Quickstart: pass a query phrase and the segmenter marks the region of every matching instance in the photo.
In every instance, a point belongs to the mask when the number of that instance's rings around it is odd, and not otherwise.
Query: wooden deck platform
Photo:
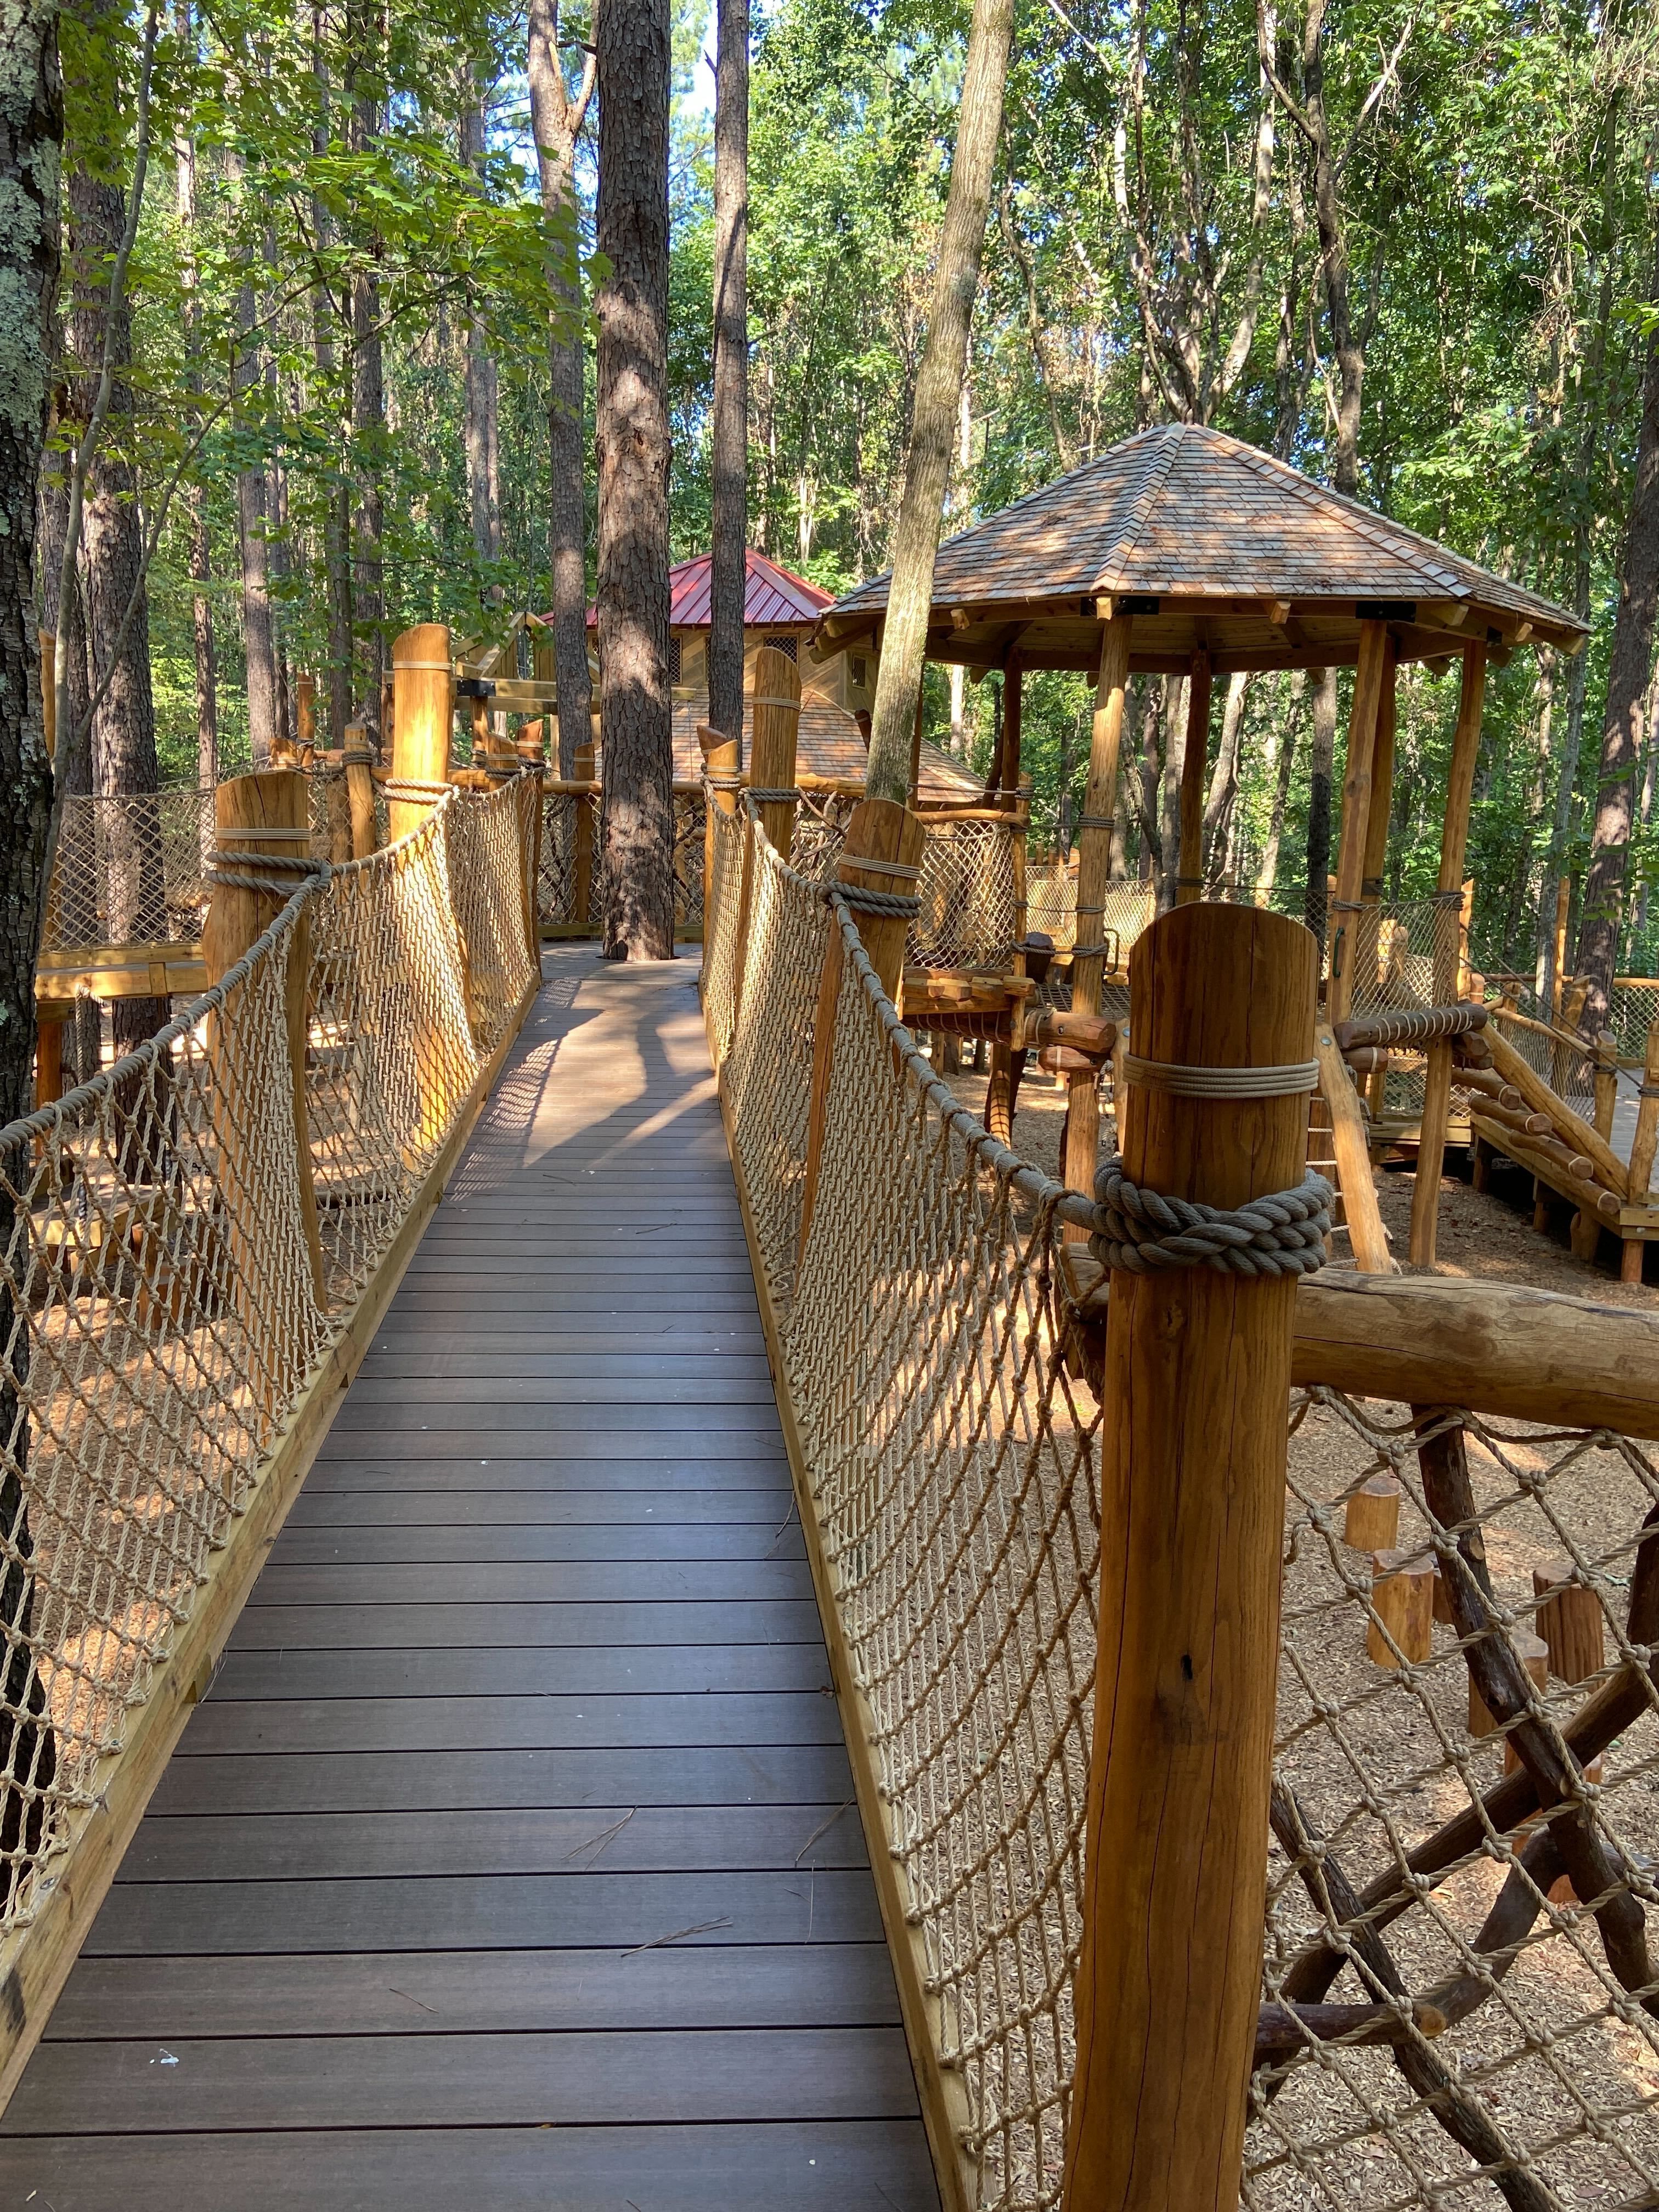
[[[175,1755],[0,2131],[0,2208],[170,2212],[933,2212],[938,2203],[793,1498],[689,961],[635,969],[606,965],[587,946],[548,952],[539,1003]]]

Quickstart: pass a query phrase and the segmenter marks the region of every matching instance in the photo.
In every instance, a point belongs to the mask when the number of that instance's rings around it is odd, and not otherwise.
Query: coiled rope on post
[[[1105,1266],[1139,1273],[1167,1267],[1206,1267],[1219,1272],[1260,1277],[1307,1275],[1323,1266],[1334,1190],[1327,1179],[1310,1170],[1300,1185],[1228,1210],[1164,1195],[1129,1182],[1121,1155],[1103,1164],[1096,1180],[1096,1228],[1089,1240],[1090,1251]]]

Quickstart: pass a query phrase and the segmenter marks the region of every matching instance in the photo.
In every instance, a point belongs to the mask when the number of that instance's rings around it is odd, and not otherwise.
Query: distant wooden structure
[[[989,782],[1004,794],[1019,790],[1022,677],[1028,669],[1095,671],[1097,689],[1087,794],[1079,836],[1078,927],[1071,981],[1073,1012],[1098,1015],[1105,963],[1104,921],[1126,683],[1137,672],[1185,674],[1191,681],[1182,791],[1178,902],[1201,896],[1201,806],[1212,682],[1234,672],[1355,667],[1325,1009],[1333,1022],[1348,1013],[1360,947],[1376,924],[1393,770],[1395,671],[1402,661],[1462,665],[1462,693],[1446,794],[1438,885],[1433,999],[1447,1006],[1456,994],[1459,909],[1486,667],[1527,641],[1576,654],[1587,632],[1572,614],[1310,480],[1285,463],[1212,428],[1171,423],[1138,434],[940,546],[935,568],[927,658],[1005,677],[1004,738]],[[1430,1044],[1412,1236],[1413,1262],[1433,1261],[1439,1170],[1449,1111],[1450,1045]],[[848,595],[824,615],[814,648],[819,657],[879,647],[890,580],[884,574]],[[1066,1181],[1077,1189],[1091,1188],[1099,1139],[1096,1074],[1087,1066],[1071,1072]],[[1366,1220],[1355,1237],[1384,1255],[1380,1222]]]

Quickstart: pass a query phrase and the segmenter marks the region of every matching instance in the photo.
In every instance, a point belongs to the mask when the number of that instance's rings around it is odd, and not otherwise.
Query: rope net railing
[[[1273,1840],[1264,1911],[1264,1971],[1242,2201],[1253,2208],[1551,2207],[1650,2204],[1659,2183],[1659,1976],[1647,1953],[1647,1909],[1659,1899],[1659,1467],[1653,1447],[1601,1429],[1528,1427],[1441,1410],[1415,1427],[1408,1408],[1313,1388],[1291,1395]],[[1099,1568],[1100,1359],[1070,1292],[1061,1225],[1083,1203],[995,1142],[931,1073],[863,959],[853,921],[739,814],[717,816],[703,1002],[732,1152],[779,1342],[806,1506],[822,1558],[970,2203],[999,2212],[1059,2204],[1073,2070]],[[802,1246],[816,1004],[831,929],[844,940],[816,1191]],[[1395,1521],[1381,1535],[1349,1521],[1383,1492]]]
[[[211,1573],[270,1480],[274,1450],[407,1220],[540,973],[525,923],[533,794],[523,779],[488,796],[445,795],[396,847],[301,881],[246,957],[147,1044],[60,1100],[0,1132],[0,1973],[15,1963],[44,1906],[74,1881],[78,1840],[111,1783]]]
[[[605,897],[602,793],[596,784],[586,790],[550,789],[544,793],[542,838],[537,883],[537,911],[542,927],[570,934],[599,933]],[[676,786],[673,794],[674,834],[675,921],[677,933],[695,937],[702,928],[704,817],[702,792]]]

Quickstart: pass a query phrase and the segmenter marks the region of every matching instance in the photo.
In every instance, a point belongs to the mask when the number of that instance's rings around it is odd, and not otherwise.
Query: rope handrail
[[[1243,1209],[1177,1212],[1109,1170],[1087,1201],[999,1140],[918,1047],[875,974],[852,902],[739,812],[713,822],[703,1005],[814,1569],[898,1968],[929,2132],[960,2158],[944,2194],[983,2212],[1043,2212],[1060,2204],[1070,2111],[1095,1656],[1101,1589],[1102,1425],[1133,1414],[1102,1401],[1106,1277],[1161,1246],[1207,1270],[1258,1237],[1295,1269],[1324,1259],[1322,1182]],[[1577,1414],[1542,1428],[1446,1405],[1431,1413],[1320,1382],[1291,1390],[1273,1836],[1243,2197],[1259,2212],[1316,2201],[1428,2207],[1498,2176],[1510,2203],[1577,2203],[1579,2183],[1639,2203],[1659,2162],[1659,2128],[1626,2097],[1628,2052],[1659,2071],[1643,1916],[1658,1899],[1646,1870],[1659,1855],[1659,1692],[1648,1665],[1659,1640],[1659,1461],[1652,1448]],[[1476,1300],[1412,1356],[1480,1389]],[[1324,1347],[1374,1305],[1340,1273],[1299,1286]],[[1558,1299],[1545,1316],[1556,1366],[1612,1318]],[[1595,1656],[1567,1661],[1565,1622],[1595,1633]],[[1132,1870],[1103,1868],[1096,1895],[1110,1901]],[[1274,1096],[1304,1080],[1301,1064],[1264,1078]],[[1454,1619],[1438,1626],[1429,1598],[1437,1572]],[[812,1146],[817,1182],[803,1239],[803,1188]],[[1548,1685],[1528,1639],[1551,1638]],[[1462,1297],[1453,1282],[1400,1285]]]

